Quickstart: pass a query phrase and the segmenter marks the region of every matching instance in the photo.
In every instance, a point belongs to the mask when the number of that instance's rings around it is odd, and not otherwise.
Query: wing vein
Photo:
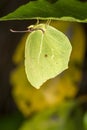
[[[40,56],[42,51],[43,41],[43,36],[45,35],[42,34],[40,46],[40,50],[38,56],[38,63],[39,65]]]

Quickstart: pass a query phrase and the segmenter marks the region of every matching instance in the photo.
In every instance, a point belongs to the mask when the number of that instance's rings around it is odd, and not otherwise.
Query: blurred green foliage
[[[83,122],[82,117],[83,116],[81,111],[75,103],[76,102],[72,102],[73,101],[69,102],[62,102],[64,103],[59,106],[53,107],[49,109],[43,111],[39,113],[30,120],[25,121],[22,126],[19,130],[84,130]]]
[[[83,119],[85,130],[87,130],[87,112],[86,112]]]

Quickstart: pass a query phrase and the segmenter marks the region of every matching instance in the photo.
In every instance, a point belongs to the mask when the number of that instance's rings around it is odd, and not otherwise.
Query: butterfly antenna
[[[21,33],[30,32],[30,30],[18,31],[11,29],[9,30],[12,32],[17,33]]]

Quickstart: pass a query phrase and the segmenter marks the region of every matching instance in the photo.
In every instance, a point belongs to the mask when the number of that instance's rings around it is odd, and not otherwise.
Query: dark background
[[[22,36],[24,34],[18,33],[20,34],[14,33],[16,34],[11,33],[9,29],[12,28],[14,28],[18,30],[25,30],[26,27],[31,23],[35,23],[35,21],[29,20],[31,21],[26,20],[28,21],[8,21],[0,22],[0,115],[4,115],[12,113],[15,111],[19,111],[18,110],[15,104],[11,94],[11,86],[9,82],[9,78],[10,72],[12,69],[16,67],[12,62],[12,56],[17,45],[17,44]],[[28,0],[23,0],[25,1],[19,0],[8,0],[10,1],[4,0],[0,0],[0,17],[1,17],[13,11],[21,5],[25,4],[30,1]],[[85,31],[86,37],[86,50],[83,65],[83,74],[82,79],[80,83],[80,89],[77,95],[77,97],[81,95],[87,94],[87,24],[82,24],[83,27]],[[83,110],[86,110],[87,106],[87,105],[85,102],[83,105],[82,103]],[[48,0],[51,2],[52,2],[52,0]],[[87,0],[81,0],[83,1],[87,1]]]

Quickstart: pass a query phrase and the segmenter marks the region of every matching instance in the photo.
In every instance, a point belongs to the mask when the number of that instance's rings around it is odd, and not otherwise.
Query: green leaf
[[[50,19],[58,20],[71,21],[83,22],[87,22],[87,2],[82,2],[78,0],[57,0],[57,1],[53,3],[49,2],[46,0],[38,0],[36,1],[32,1],[28,3],[27,4],[20,7],[13,12],[9,14],[8,15],[1,18],[0,17],[0,21],[7,20],[15,20],[36,19],[38,18],[43,20]]]

